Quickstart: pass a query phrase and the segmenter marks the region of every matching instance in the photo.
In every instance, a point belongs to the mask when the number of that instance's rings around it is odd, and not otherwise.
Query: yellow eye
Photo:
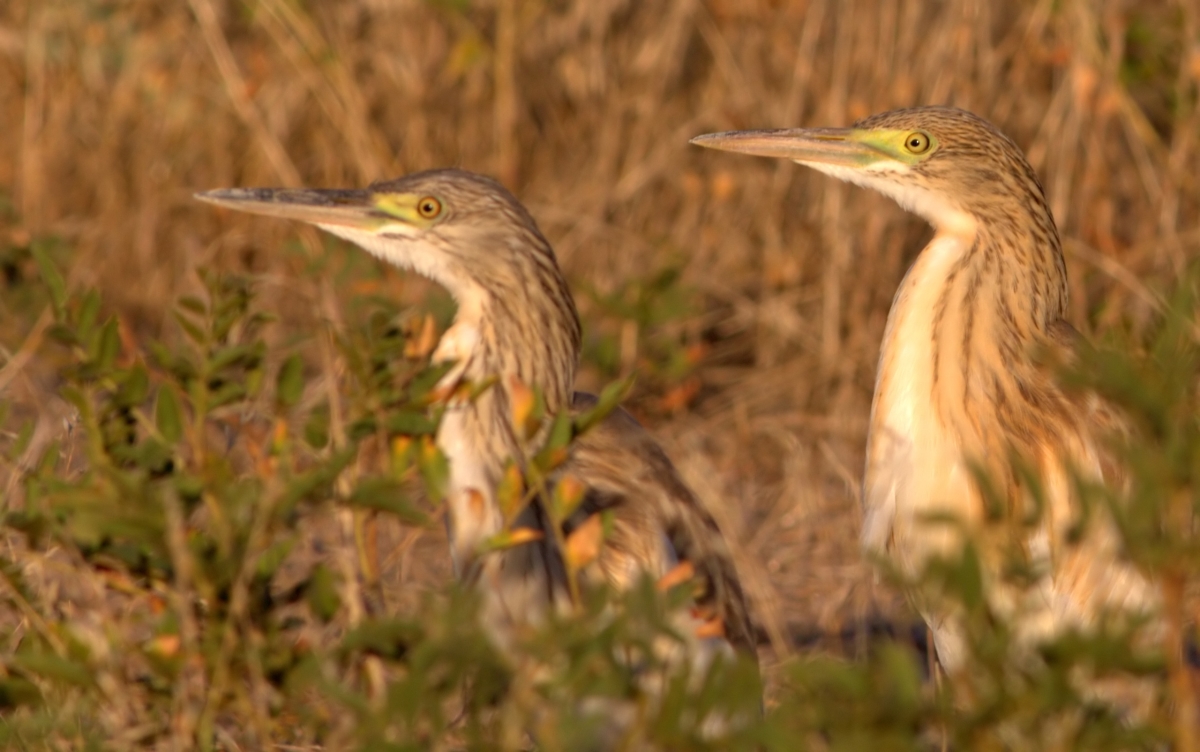
[[[443,208],[441,203],[437,198],[431,197],[425,197],[420,199],[417,205],[417,209],[420,216],[427,219],[431,219],[435,218],[441,214]]]
[[[928,135],[920,131],[916,131],[909,134],[905,137],[905,148],[911,153],[917,155],[925,153],[930,147],[931,141]]]

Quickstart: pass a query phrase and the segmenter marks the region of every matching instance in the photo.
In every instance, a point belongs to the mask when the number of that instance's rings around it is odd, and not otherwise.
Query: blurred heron
[[[1038,178],[1019,148],[988,122],[970,113],[948,107],[923,107],[876,114],[851,127],[727,132],[696,137],[693,144],[739,153],[788,159],[885,194],[932,225],[936,232],[902,281],[889,314],[880,356],[870,422],[863,494],[864,519],[861,542],[866,552],[887,557],[909,576],[920,574],[932,557],[958,555],[965,532],[981,545],[986,593],[992,607],[1012,617],[1024,644],[1053,636],[1067,628],[1090,628],[1104,611],[1138,615],[1156,610],[1159,594],[1138,571],[1119,555],[1116,531],[1110,520],[1097,521],[1077,543],[1069,536],[1081,513],[1071,472],[1114,483],[1116,470],[1103,438],[1119,421],[1095,396],[1069,394],[1060,389],[1037,350],[1069,353],[1077,334],[1065,320],[1068,287],[1059,235]],[[1009,460],[1016,457],[1038,473],[1044,504],[1037,522],[1003,544],[983,528],[988,503],[976,473],[985,470],[991,496],[1018,519],[1034,508],[1033,490]],[[966,648],[961,624],[952,610],[916,593],[916,604],[932,632],[940,662],[952,675],[963,666]],[[1043,573],[1029,590],[1001,583],[1001,549],[1011,545]],[[931,516],[961,520],[962,526],[929,524]]]
[[[514,405],[534,391],[542,395],[548,414],[591,409],[597,398],[572,391],[582,338],[575,304],[551,247],[524,206],[496,181],[470,172],[442,168],[355,190],[227,189],[197,194],[198,199],[236,210],[308,222],[357,245],[385,261],[428,277],[448,290],[457,303],[457,314],[432,355],[435,361],[454,363],[439,385],[448,393],[461,383],[495,383],[474,399],[451,399],[436,438],[451,465],[446,519],[457,576],[478,584],[485,594],[485,621],[503,645],[514,626],[534,620],[550,606],[570,601],[564,554],[554,543],[603,511],[611,511],[613,525],[593,564],[616,589],[628,588],[640,574],[673,579],[686,572],[696,586],[693,630],[704,645],[754,655],[755,638],[742,588],[730,554],[718,526],[681,479],[660,446],[620,407],[576,440],[551,482],[570,476],[583,487],[582,501],[556,536],[546,504],[553,487],[536,496],[513,525],[534,530],[541,539],[486,553],[487,544],[506,528],[496,491],[511,461],[520,467],[545,443],[545,430],[530,435],[514,422]]]

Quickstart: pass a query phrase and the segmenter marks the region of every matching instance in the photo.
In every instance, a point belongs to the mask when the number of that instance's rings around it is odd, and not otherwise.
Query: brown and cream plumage
[[[449,389],[462,382],[496,382],[475,399],[452,402],[444,415],[437,437],[451,468],[447,520],[452,554],[458,576],[479,583],[485,595],[485,619],[503,643],[514,625],[537,619],[538,612],[569,599],[565,567],[542,500],[535,498],[514,524],[544,533],[542,540],[484,554],[480,547],[504,528],[495,490],[511,459],[520,464],[540,447],[546,432],[527,438],[513,426],[514,390],[525,387],[541,392],[549,415],[565,410],[582,411],[595,404],[594,396],[572,392],[582,336],[575,305],[552,249],[523,205],[497,182],[469,172],[447,169],[419,173],[359,190],[230,189],[198,194],[199,199],[237,210],[306,221],[354,243],[386,261],[426,276],[445,287],[458,303],[457,315],[435,350],[434,360],[455,363],[440,385]],[[565,526],[567,535],[590,515],[611,509],[614,525],[593,566],[614,586],[624,588],[643,572],[661,578],[687,562],[697,578],[697,625],[703,645],[728,644],[753,657],[755,641],[743,591],[720,529],[683,482],[661,448],[629,414],[619,409],[577,439],[552,481],[569,474],[582,483],[586,495]]]
[[[936,232],[902,281],[891,308],[881,351],[870,424],[863,494],[865,551],[888,557],[909,575],[918,574],[933,555],[956,555],[963,530],[974,537],[984,555],[986,595],[994,608],[1011,617],[1026,645],[1073,627],[1087,629],[1107,610],[1138,614],[1156,611],[1157,591],[1120,553],[1112,521],[1098,521],[1077,544],[1068,537],[1081,512],[1070,475],[1073,468],[1091,478],[1120,483],[1103,434],[1120,422],[1094,397],[1065,394],[1035,354],[1040,347],[1069,352],[1075,333],[1065,319],[1068,287],[1060,239],[1038,178],[1019,148],[985,120],[957,108],[923,107],[878,114],[847,128],[731,132],[700,136],[694,144],[741,153],[790,159],[844,180],[877,190],[928,221]],[[1033,509],[1030,489],[1009,464],[1014,454],[1039,473],[1046,503],[1039,521],[1002,543],[984,525],[985,505],[974,469],[982,468],[1016,520]],[[934,635],[939,660],[951,673],[963,666],[965,646],[960,624],[952,611],[918,595],[917,604]],[[1029,592],[1001,584],[999,548],[1015,548],[1044,573]],[[929,524],[929,516],[949,514],[965,523],[963,527]]]

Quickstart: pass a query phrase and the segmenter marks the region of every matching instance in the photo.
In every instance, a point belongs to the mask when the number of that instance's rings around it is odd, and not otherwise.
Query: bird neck
[[[982,425],[1015,425],[1040,412],[1049,397],[1033,352],[1064,314],[1067,300],[1066,276],[1058,236],[1047,210],[1040,218],[980,218],[970,232],[938,232],[915,262],[897,292],[888,321],[878,371],[869,453],[886,451],[887,435],[900,434],[917,453],[928,447],[954,446],[959,456],[1004,455],[1009,447],[993,446],[1001,435],[982,431]]]
[[[485,294],[463,296],[455,320],[439,345],[435,359],[457,361],[455,380],[493,384],[469,406],[478,421],[491,424],[497,438],[511,433],[515,390],[526,388],[542,396],[548,414],[553,415],[570,405],[580,345],[580,330],[576,311],[570,296],[550,302],[542,296],[526,295],[511,289],[507,295]],[[521,442],[510,439],[499,442],[505,455],[521,450]]]
[[[481,543],[502,530],[503,520],[494,498],[496,489],[510,461],[522,466],[544,441],[545,430],[526,437],[514,423],[514,406],[519,400],[516,390],[526,388],[542,395],[548,417],[570,407],[581,337],[576,310],[563,282],[551,295],[524,295],[518,287],[503,295],[470,291],[459,296],[457,317],[440,342],[433,360],[456,363],[442,381],[447,386],[466,382],[491,385],[474,399],[452,401],[443,417],[437,440],[450,465],[448,515],[456,567],[471,560]]]
[[[913,276],[905,281],[916,297],[931,300],[935,313],[931,331],[935,346],[933,354],[946,350],[952,359],[958,354],[1000,345],[1014,347],[1022,352],[1065,315],[1068,295],[1066,273],[1057,233],[1051,224],[1048,233],[1002,223],[980,222],[970,234],[937,234],[926,250],[944,254],[940,262],[925,265],[937,272]],[[970,368],[971,360],[963,360],[963,367]]]

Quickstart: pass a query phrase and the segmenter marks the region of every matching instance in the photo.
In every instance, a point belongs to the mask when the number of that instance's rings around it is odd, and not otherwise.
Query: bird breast
[[[915,573],[930,555],[951,553],[962,543],[951,526],[926,524],[922,519],[933,512],[967,516],[972,512],[970,475],[958,437],[948,429],[935,404],[935,390],[954,387],[945,383],[948,378],[964,378],[959,371],[939,368],[935,351],[938,326],[945,325],[942,293],[951,282],[956,267],[970,247],[971,238],[945,233],[937,235],[920,255],[898,289],[889,317],[881,352],[869,431],[864,489],[864,525],[861,544],[869,552],[890,554],[906,572]]]
[[[478,431],[472,428],[474,406],[467,403],[449,405],[441,421],[437,435],[437,445],[447,459],[450,471],[447,492],[447,522],[455,573],[461,576],[465,562],[473,558],[480,544],[500,531],[502,524],[494,499],[493,487],[481,448],[477,445]]]
[[[450,371],[443,376],[438,385],[439,389],[448,391],[454,388],[463,376],[480,342],[480,335],[478,327],[470,321],[463,320],[460,316],[444,333],[431,357],[434,363],[455,363]]]

